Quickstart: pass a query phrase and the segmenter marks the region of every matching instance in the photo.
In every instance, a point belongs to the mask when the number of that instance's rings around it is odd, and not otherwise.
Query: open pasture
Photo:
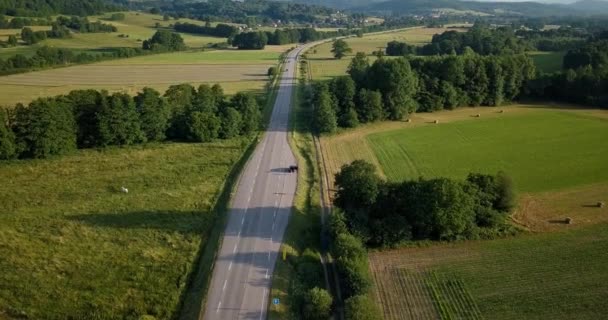
[[[583,228],[557,232],[525,235],[520,237],[486,241],[473,241],[370,253],[370,263],[375,283],[375,297],[381,307],[385,320],[426,319],[594,319],[603,318],[608,312],[606,283],[608,279],[608,225],[599,224]]]
[[[184,293],[199,250],[205,243],[214,219],[212,208],[231,168],[241,156],[246,145],[246,138],[200,144],[171,143],[107,149],[102,151],[81,150],[72,155],[42,160],[7,161],[0,164],[0,278],[0,318],[57,319],[98,319],[139,318],[147,315],[160,319],[176,319],[181,297]],[[128,193],[120,192],[123,186],[128,189]]]

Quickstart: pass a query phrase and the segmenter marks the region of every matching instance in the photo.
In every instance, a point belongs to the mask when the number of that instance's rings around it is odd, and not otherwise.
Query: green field
[[[82,150],[72,155],[44,160],[20,160],[0,163],[0,271],[0,318],[57,319],[116,319],[120,318],[137,319],[144,315],[151,315],[159,319],[175,318],[179,310],[179,304],[200,249],[206,242],[215,217],[212,209],[229,172],[248,144],[245,138],[202,144],[171,143],[123,148],[113,148],[102,151]],[[119,192],[122,186],[128,188],[128,193]]]
[[[500,170],[507,172],[513,179],[518,190],[524,192],[534,192],[559,189],[608,181],[608,145],[605,140],[608,135],[608,122],[604,119],[557,110],[541,109],[522,115],[506,115],[490,119],[475,119],[415,128],[385,132],[369,135],[367,138],[385,174],[389,180],[415,179],[420,176],[464,178],[470,172],[494,173]]]
[[[385,319],[430,319],[435,318],[458,319],[468,312],[464,319],[475,318],[469,314],[478,309],[484,319],[603,319],[608,312],[606,283],[608,276],[608,224],[601,224],[576,230],[530,235],[507,239],[440,245],[424,248],[412,248],[375,253],[370,256],[376,284],[376,297],[381,300]]]
[[[562,66],[564,55],[565,57],[565,52],[531,52],[529,54],[535,64],[537,69],[544,72],[548,73],[555,72],[562,70]]]

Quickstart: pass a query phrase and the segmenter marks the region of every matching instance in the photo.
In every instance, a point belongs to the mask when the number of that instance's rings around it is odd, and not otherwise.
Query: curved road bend
[[[267,131],[241,175],[237,190],[232,200],[228,221],[220,250],[217,257],[207,298],[204,316],[205,320],[253,319],[258,320],[266,318],[272,274],[292,206],[296,185],[297,174],[288,172],[287,168],[291,165],[295,165],[295,159],[287,140],[289,114],[292,94],[296,83],[295,74],[298,54],[308,46],[300,46],[289,53],[286,59],[278,93]]]

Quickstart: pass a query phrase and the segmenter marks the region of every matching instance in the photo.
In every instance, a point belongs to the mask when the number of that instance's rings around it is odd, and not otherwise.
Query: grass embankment
[[[446,319],[479,316],[489,319],[599,319],[608,313],[606,284],[608,276],[608,225],[602,224],[574,230],[521,236],[517,238],[439,245],[423,248],[411,248],[372,254],[370,259],[378,287],[377,296],[382,302],[385,319],[429,319],[441,317]]]
[[[297,190],[288,226],[286,230],[279,258],[276,263],[271,290],[271,298],[279,298],[281,302],[279,305],[271,305],[269,309],[269,319],[298,319],[298,315],[291,314],[289,308],[289,298],[288,293],[290,281],[296,277],[295,260],[306,248],[311,249],[318,253],[320,246],[320,215],[321,211],[320,202],[320,181],[311,126],[312,107],[303,102],[303,96],[306,84],[301,81],[294,93],[292,104],[292,114],[290,118],[291,132],[289,140],[292,149],[295,153],[299,168]],[[283,260],[283,251],[287,252],[287,259]]]
[[[114,148],[103,151],[83,150],[74,155],[45,160],[23,160],[0,163],[0,202],[2,206],[0,217],[0,279],[0,316],[54,319],[77,318],[137,318],[143,315],[152,315],[161,320],[176,316],[200,247],[207,241],[215,219],[213,208],[231,169],[249,143],[245,138],[202,144],[186,144],[174,143],[125,148]],[[128,188],[130,193],[120,193],[121,186]]]

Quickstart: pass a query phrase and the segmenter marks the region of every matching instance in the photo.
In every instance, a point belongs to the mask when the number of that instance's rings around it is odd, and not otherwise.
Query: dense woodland
[[[97,14],[109,11],[118,11],[119,7],[108,1],[98,0],[55,0],[51,1],[45,0],[0,0],[0,13],[11,16],[30,17],[44,17],[56,14],[64,14],[84,16]]]
[[[69,153],[79,148],[101,148],[114,145],[128,145],[169,140],[199,142],[210,141],[217,138],[226,139],[249,134],[258,130],[261,122],[261,114],[260,105],[253,95],[246,93],[238,93],[228,100],[219,85],[202,85],[197,89],[188,84],[170,86],[163,96],[152,88],[145,88],[134,97],[121,93],[110,94],[104,91],[88,90],[73,91],[66,95],[37,99],[26,106],[19,104],[14,109],[0,109],[0,159],[27,158],[42,158]]]
[[[231,38],[240,31],[237,27],[221,23],[216,25],[215,27],[212,27],[209,22],[204,26],[202,26],[190,23],[180,23],[178,22],[173,25],[175,31],[180,32],[204,35],[218,37]]]
[[[511,101],[520,96],[524,84],[534,77],[535,69],[533,62],[526,55],[482,56],[469,52],[460,56],[442,56],[422,58],[400,58],[392,59],[380,58],[370,65],[368,58],[362,53],[358,53],[352,61],[348,70],[349,76],[338,77],[326,83],[319,83],[314,86],[309,98],[315,109],[314,121],[319,132],[334,132],[338,127],[354,127],[358,124],[383,120],[399,120],[416,111],[424,111],[428,112],[465,106],[496,106],[505,101]]]

